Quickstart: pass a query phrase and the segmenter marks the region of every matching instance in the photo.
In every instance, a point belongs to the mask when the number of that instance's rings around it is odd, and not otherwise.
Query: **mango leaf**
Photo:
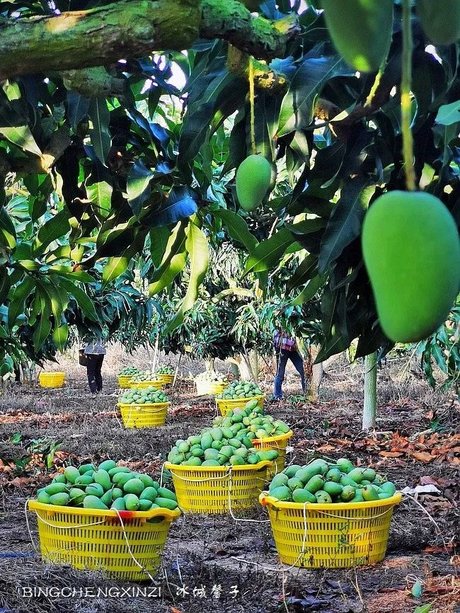
[[[161,263],[168,244],[168,241],[171,234],[170,230],[166,227],[159,227],[157,228],[153,228],[150,232],[150,252],[154,266],[156,267],[160,266]]]
[[[149,287],[149,294],[151,286],[153,291],[157,287],[155,284],[160,281],[170,268],[172,260],[185,251],[185,242],[186,238],[185,229],[186,229],[185,222],[179,222],[172,232],[166,244],[160,265],[154,272],[151,279],[152,283]],[[174,270],[176,269],[180,263],[180,258],[175,260]]]
[[[159,227],[176,223],[193,215],[198,209],[194,192],[186,186],[181,186],[172,189],[165,204],[159,209],[155,216],[152,226]]]
[[[98,212],[102,218],[107,218],[107,217],[111,210],[111,200],[113,191],[113,187],[105,181],[99,181],[94,183],[86,183],[86,189],[87,197],[92,203],[93,209]]]
[[[66,291],[54,285],[49,281],[40,283],[40,288],[44,291],[48,298],[48,301],[51,307],[51,311],[54,317],[55,322],[59,323],[63,312],[67,307],[69,301],[67,293]]]
[[[360,178],[346,184],[343,188],[341,197],[332,213],[323,236],[318,264],[318,269],[320,273],[326,272],[333,261],[337,259],[348,245],[360,236],[362,221],[370,199],[375,191],[375,185],[370,185],[366,179]]]
[[[108,283],[122,274],[127,270],[131,258],[128,256],[116,256],[108,259],[107,263],[104,266],[103,270],[102,277],[104,284]]]
[[[141,209],[142,205],[150,195],[150,191],[149,187],[150,181],[153,176],[153,172],[145,166],[141,160],[137,160],[130,169],[127,181],[127,194],[129,202],[134,214],[138,215]]]
[[[56,327],[53,331],[52,336],[54,342],[58,348],[61,352],[64,348],[68,338],[69,332],[68,324],[65,323]]]
[[[169,334],[182,323],[186,312],[191,309],[197,298],[198,294],[198,290],[207,270],[209,261],[209,253],[208,240],[200,228],[193,223],[190,223],[187,232],[186,249],[189,255],[190,263],[190,276],[186,294],[178,312],[170,322],[166,328],[165,333]]]
[[[0,210],[0,245],[13,249],[16,245],[16,232],[15,227],[13,223],[6,210],[1,205]]]
[[[28,126],[23,124],[22,126],[0,127],[0,133],[8,140],[22,149],[41,157],[42,153],[35,140]]]
[[[185,250],[174,255],[169,262],[168,266],[162,274],[159,280],[152,282],[149,286],[149,295],[150,297],[157,294],[162,290],[171,284],[178,274],[184,269],[187,259],[187,252]]]
[[[68,117],[74,131],[76,131],[79,123],[85,118],[87,117],[89,109],[90,103],[89,99],[73,91],[67,91],[67,111]]]
[[[85,316],[94,321],[98,321],[99,318],[92,301],[88,296],[85,291],[76,285],[71,281],[65,278],[61,277],[60,282],[62,286],[75,300]]]
[[[234,212],[227,209],[219,209],[213,212],[215,216],[223,220],[230,237],[242,244],[251,255],[258,242],[254,235],[252,235],[245,220],[241,216]]]
[[[87,272],[82,270],[72,270],[72,268],[64,266],[50,266],[48,271],[58,273],[59,277],[63,276],[73,282],[79,281],[85,283],[91,283],[95,281],[95,278]]]
[[[44,251],[45,248],[53,241],[66,235],[70,230],[68,211],[62,210],[40,227],[33,247],[35,255]]]
[[[311,300],[326,281],[326,275],[317,275],[309,281],[307,285],[295,298],[292,302],[293,305],[301,305]]]
[[[10,302],[8,310],[8,325],[11,330],[16,322],[18,316],[24,313],[25,301],[35,287],[35,282],[28,274],[19,284],[10,290]]]
[[[111,137],[109,129],[110,114],[107,105],[106,97],[94,97],[91,101],[88,111],[88,115],[92,122],[93,127],[89,131],[90,138],[96,154],[100,161],[105,165],[111,144]]]
[[[245,269],[245,274],[252,272],[262,272],[268,270],[278,263],[286,251],[295,241],[291,232],[287,228],[282,228],[269,238],[259,243],[248,258]],[[301,248],[299,244],[298,248]]]
[[[435,120],[436,123],[447,126],[448,125],[452,125],[460,122],[460,101],[456,101],[449,104],[443,105],[439,107]]]
[[[312,57],[317,50],[313,49],[303,60],[297,70],[283,99],[280,112],[277,135],[280,137],[296,130],[300,130],[308,126],[312,122],[315,101],[323,86],[333,77],[339,75],[349,75],[354,74],[349,66],[337,55],[332,56]]]
[[[309,253],[302,261],[298,266],[291,277],[288,281],[286,285],[287,291],[290,291],[296,287],[302,285],[312,278],[317,269],[317,257]]]
[[[33,342],[35,350],[38,351],[41,347],[46,339],[49,335],[51,331],[51,323],[49,317],[50,315],[49,308],[45,307],[35,327],[33,334]]]

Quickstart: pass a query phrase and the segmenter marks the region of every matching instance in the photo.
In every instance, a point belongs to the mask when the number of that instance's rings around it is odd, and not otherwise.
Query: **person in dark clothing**
[[[287,362],[290,360],[300,375],[303,393],[306,393],[306,385],[303,359],[298,350],[297,343],[295,339],[291,337],[281,329],[276,329],[274,336],[274,344],[277,366],[274,384],[274,399],[279,401],[282,397],[282,386],[284,379]]]
[[[89,386],[91,393],[95,394],[102,391],[102,366],[105,354],[106,354],[106,349],[101,339],[85,344],[84,353],[87,359],[87,377]]]

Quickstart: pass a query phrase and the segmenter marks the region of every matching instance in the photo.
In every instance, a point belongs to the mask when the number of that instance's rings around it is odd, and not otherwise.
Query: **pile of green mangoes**
[[[278,456],[278,452],[274,450],[258,450],[252,447],[252,439],[248,435],[248,431],[242,422],[236,422],[229,426],[208,428],[203,429],[200,434],[189,436],[186,440],[178,439],[168,455],[168,462],[188,466],[228,466],[256,464],[264,460],[274,461]]]
[[[252,382],[248,381],[232,381],[224,391],[216,396],[217,399],[230,399],[249,398],[262,395],[262,392],[258,385]]]
[[[169,399],[165,392],[154,387],[149,387],[142,389],[131,389],[125,392],[120,396],[119,401],[120,404],[136,404],[134,405],[160,403],[169,402]]]
[[[269,486],[269,495],[279,500],[301,503],[336,503],[373,501],[393,496],[397,487],[391,482],[371,468],[357,467],[347,458],[340,458],[334,464],[323,459],[317,459],[307,465],[302,466],[293,464],[274,476]]]
[[[156,375],[174,375],[175,371],[174,367],[167,365],[158,368],[155,372]]]
[[[259,407],[256,400],[251,400],[247,402],[244,408],[230,410],[224,417],[220,416],[213,420],[214,427],[229,427],[236,423],[242,423],[247,430],[247,436],[251,439],[262,439],[279,435],[284,434],[290,431],[290,427],[283,421],[276,419],[272,416],[263,414],[263,409]]]
[[[155,375],[154,375],[149,371],[140,371],[131,377],[131,382],[135,383],[136,382],[151,381],[155,380]]]
[[[49,485],[37,491],[37,502],[54,505],[79,507],[104,510],[111,509],[135,511],[145,511],[156,508],[177,509],[177,503],[176,494],[169,489],[162,486],[149,475],[135,472],[124,466],[118,466],[114,460],[109,459],[100,463],[97,467],[93,464],[84,464],[79,467],[69,466],[65,468],[63,473],[56,476]]]
[[[120,376],[133,376],[139,373],[140,372],[138,368],[131,366],[127,366],[122,369],[118,374]]]

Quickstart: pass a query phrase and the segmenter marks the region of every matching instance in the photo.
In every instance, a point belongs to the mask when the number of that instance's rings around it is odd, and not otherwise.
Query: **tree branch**
[[[262,59],[284,56],[286,45],[299,31],[296,16],[290,16],[274,22],[252,13],[238,0],[138,0],[120,0],[111,4],[82,11],[63,12],[59,15],[50,15],[31,18],[8,19],[0,23],[0,80],[25,74],[44,73],[51,71],[61,71],[113,64],[120,59],[146,56],[153,51],[188,49],[199,38],[223,38],[242,50]]]

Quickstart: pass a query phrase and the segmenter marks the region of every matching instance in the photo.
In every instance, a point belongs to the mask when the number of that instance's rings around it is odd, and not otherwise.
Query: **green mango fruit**
[[[412,192],[392,191],[381,196],[371,205],[365,217],[362,232],[362,246],[364,260],[372,286],[381,327],[390,340],[397,342],[418,342],[431,334],[445,321],[458,293],[460,276],[460,245],[457,227],[449,211],[439,199],[428,193],[416,191]]]
[[[460,3],[456,0],[417,0],[416,7],[416,12],[421,24],[422,28],[427,36],[433,43],[443,45],[451,44],[460,39]]]
[[[252,211],[261,203],[267,192],[271,184],[272,172],[272,165],[263,155],[253,154],[244,159],[239,166],[236,173],[236,192],[238,201],[241,207],[247,211]]]
[[[365,72],[377,71],[386,57],[391,43],[393,26],[393,0],[322,0],[321,4],[324,11],[325,22],[332,40],[337,50],[347,63],[358,71]]]

